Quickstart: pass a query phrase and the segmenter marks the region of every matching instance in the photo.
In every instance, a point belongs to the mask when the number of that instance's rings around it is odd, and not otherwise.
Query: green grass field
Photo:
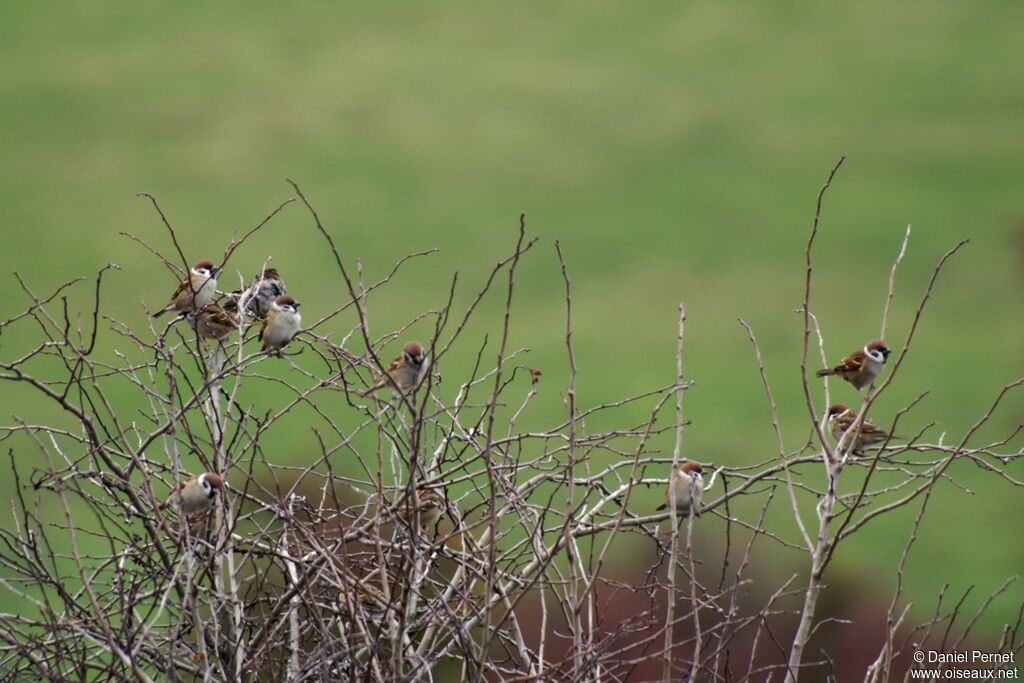
[[[1024,43],[1020,39],[1024,5],[1015,2],[814,4],[650,3],[488,5],[218,3],[214,6],[51,7],[16,1],[0,10],[0,123],[5,161],[0,167],[1,272],[10,293],[17,270],[39,293],[115,260],[125,268],[110,276],[106,311],[137,325],[145,320],[141,304],[160,305],[175,283],[151,256],[117,233],[126,230],[170,251],[159,219],[137,191],[157,195],[192,258],[218,258],[234,231],[245,231],[291,194],[286,176],[300,182],[351,263],[360,257],[369,275],[380,277],[405,253],[440,247],[438,255],[412,263],[375,303],[373,326],[381,334],[426,308],[443,306],[454,270],[467,284],[460,303],[513,244],[520,211],[541,242],[521,268],[512,339],[545,374],[533,420],[549,425],[561,413],[565,380],[564,300],[553,240],[559,239],[568,257],[574,288],[580,401],[585,407],[672,382],[676,304],[687,302],[686,375],[698,383],[686,396],[685,453],[706,463],[750,463],[773,455],[775,442],[756,364],[738,316],[758,333],[790,448],[802,442],[809,428],[799,377],[803,252],[819,187],[840,155],[849,157],[828,196],[817,250],[815,304],[832,359],[877,335],[890,265],[908,222],[914,226],[909,251],[898,275],[890,341],[899,346],[936,260],[963,236],[973,239],[941,277],[898,381],[871,415],[881,423],[925,389],[931,393],[909,417],[906,432],[931,422],[953,442],[984,412],[1002,385],[1022,374],[1024,219]],[[942,583],[986,593],[1024,566],[1019,524],[1024,508],[1021,491],[959,462],[949,472],[973,492],[941,485],[908,567],[909,597],[927,615]],[[293,204],[232,260],[248,277],[269,254],[312,319],[342,303],[345,292],[330,256],[303,209]],[[908,512],[867,528],[840,553],[833,586],[849,595],[869,584],[886,606],[912,517]],[[9,385],[1,387],[3,418],[52,419],[52,407]],[[316,446],[311,432],[297,425],[267,445],[282,461],[301,462]],[[1010,398],[977,442],[1007,434],[1022,419],[1024,397]],[[1017,585],[982,624],[991,640],[1024,594]],[[14,327],[0,338],[5,360],[22,350],[33,337]],[[492,297],[474,334],[498,326],[500,301]],[[0,319],[22,310],[26,300],[16,292],[0,301]],[[460,378],[473,358],[452,356],[444,375]],[[778,531],[794,540],[796,526],[779,508]],[[835,394],[853,402],[853,390],[836,386]]]

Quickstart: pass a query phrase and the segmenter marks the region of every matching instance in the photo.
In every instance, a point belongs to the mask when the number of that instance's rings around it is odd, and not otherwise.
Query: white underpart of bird
[[[688,461],[673,473],[670,479],[670,486],[664,502],[657,510],[664,510],[674,499],[676,512],[687,516],[692,510],[696,517],[700,515],[700,503],[704,488],[702,472],[700,465],[694,462]]]

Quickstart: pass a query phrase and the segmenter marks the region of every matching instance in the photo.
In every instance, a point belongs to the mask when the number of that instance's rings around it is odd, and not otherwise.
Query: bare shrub
[[[539,374],[508,341],[518,265],[537,248],[522,218],[513,250],[495,266],[463,310],[455,310],[456,276],[446,305],[385,334],[372,335],[369,319],[375,296],[416,253],[399,260],[387,276],[371,283],[344,258],[297,184],[292,188],[333,257],[347,298],[338,308],[310,321],[281,360],[257,351],[248,324],[223,343],[200,343],[181,320],[133,330],[103,306],[111,263],[90,282],[72,280],[41,297],[19,278],[30,305],[0,325],[34,327],[40,343],[0,361],[0,378],[38,393],[63,413],[44,425],[18,421],[4,428],[17,494],[0,535],[0,589],[5,597],[0,634],[0,669],[6,680],[587,680],[659,677],[664,681],[824,680],[836,655],[807,648],[818,628],[834,620],[816,608],[828,567],[845,540],[879,518],[908,505],[918,510],[896,573],[897,585],[865,681],[889,681],[907,669],[910,649],[967,636],[977,617],[954,629],[962,604],[942,605],[923,625],[909,625],[902,572],[933,492],[954,460],[968,460],[992,476],[1021,487],[1007,468],[1022,455],[1006,446],[1017,432],[995,443],[974,444],[973,437],[1022,379],[1004,386],[960,439],[925,444],[920,433],[857,456],[852,446],[863,419],[898,376],[942,267],[967,241],[952,247],[935,266],[904,342],[875,389],[868,392],[853,428],[835,445],[823,420],[824,406],[816,401],[810,376],[825,360],[823,335],[812,312],[813,248],[825,192],[841,161],[821,191],[806,251],[802,376],[812,440],[787,448],[757,336],[745,321],[777,439],[777,452],[752,465],[708,464],[701,519],[639,504],[641,488],[664,489],[667,472],[683,461],[685,308],[679,307],[675,376],[652,390],[601,406],[576,403],[572,284],[566,258],[557,242],[566,309],[564,340],[570,369],[562,414],[542,430],[524,431],[518,425],[537,394]],[[431,325],[430,369],[417,391],[358,398],[414,323]],[[222,474],[229,489],[203,519],[190,519],[161,504],[188,476],[203,470]],[[296,413],[313,425],[321,450],[303,463],[283,463],[262,449],[271,430],[286,430]],[[756,566],[756,552],[765,542],[806,557],[808,573],[768,586]],[[504,303],[502,323],[484,343],[466,336],[467,325],[491,290]],[[180,279],[191,264],[156,200],[148,196],[171,237],[173,256],[129,235]],[[610,561],[615,548],[646,548],[654,560],[647,570],[626,578]],[[443,401],[435,383],[453,352],[477,359],[470,376],[443,378],[455,398]],[[790,507],[800,534],[794,541],[764,523],[773,501]],[[725,520],[721,552],[694,552],[707,517]],[[280,402],[264,413],[244,402],[242,388],[271,387]],[[107,324],[121,339],[114,363],[96,351],[97,330]],[[92,286],[94,306],[82,316],[67,309],[68,290]],[[885,336],[897,267],[906,252],[909,227],[891,272],[880,332]],[[291,199],[224,251],[221,272],[238,246],[272,221]],[[1006,629],[999,651],[1020,651],[1020,618]],[[648,406],[647,420],[620,425],[622,407]],[[739,496],[756,501],[752,517],[730,509]],[[913,403],[898,411],[887,431],[897,431]],[[675,442],[670,454],[653,445],[661,435]],[[596,433],[587,426],[600,420],[618,427]],[[805,524],[804,510],[813,503],[817,524]],[[853,486],[842,475],[860,469]],[[608,617],[626,603],[625,618]],[[337,468],[342,457],[358,467]]]

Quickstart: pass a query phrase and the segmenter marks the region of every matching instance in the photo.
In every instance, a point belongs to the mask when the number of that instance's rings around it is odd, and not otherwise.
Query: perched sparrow
[[[216,495],[222,490],[224,482],[221,476],[215,473],[207,472],[191,478],[184,483],[179,490],[172,493],[161,507],[173,506],[179,508],[186,516],[190,516],[207,511],[212,507]]]
[[[263,351],[275,351],[280,355],[281,350],[293,340],[301,326],[301,314],[297,311],[300,305],[291,295],[281,295],[274,300],[264,319],[259,335]]]
[[[209,303],[199,310],[190,312],[186,315],[186,320],[191,327],[196,330],[200,339],[214,339],[222,342],[235,330],[239,328],[239,321],[237,317],[215,303]]]
[[[391,578],[388,579],[388,586],[391,597],[390,601],[380,587],[381,583],[381,577],[374,572],[369,575],[357,576],[344,572],[340,578],[342,587],[339,596],[339,604],[342,614],[351,619],[356,618],[379,619],[392,605],[400,603],[400,597],[402,593],[402,586],[400,582]]]
[[[852,353],[833,368],[820,370],[816,372],[817,377],[836,375],[849,382],[859,390],[875,381],[884,369],[886,363],[891,351],[883,340],[876,340],[869,343],[863,348]]]
[[[416,493],[418,500],[419,520],[422,527],[427,527],[436,523],[445,511],[445,502],[441,494],[434,490],[423,488],[419,488]],[[414,516],[415,508],[410,500],[404,509],[399,511],[399,517],[407,524],[411,523]]]
[[[246,289],[238,290],[230,295],[225,307],[232,312],[240,311],[245,315],[250,315],[262,319],[270,312],[273,302],[279,297],[287,293],[286,287],[280,278],[277,270],[273,268],[268,268],[254,276],[253,281]]]
[[[405,393],[415,389],[426,375],[429,365],[426,353],[419,341],[411,341],[405,345],[402,354],[389,365],[384,375],[378,376],[369,388],[359,394],[364,398],[384,387],[400,390]]]
[[[831,434],[838,444],[846,431],[850,429],[859,414],[844,404],[838,403],[830,406],[827,413],[828,424]],[[869,421],[864,420],[861,425],[854,441],[848,448],[849,452],[860,453],[863,448],[895,438],[901,438],[889,434]]]
[[[215,277],[216,269],[211,261],[203,260],[196,263],[190,271],[189,278],[182,281],[172,295],[169,303],[162,309],[153,315],[153,318],[157,318],[167,312],[172,311],[187,311],[201,308],[211,301],[216,293],[217,281]]]
[[[660,511],[666,509],[671,501],[671,494],[674,490],[676,511],[685,516],[692,510],[695,516],[700,517],[700,501],[704,488],[701,465],[692,461],[686,461],[682,466],[674,470],[670,480],[671,491],[666,496],[666,502],[656,509]]]

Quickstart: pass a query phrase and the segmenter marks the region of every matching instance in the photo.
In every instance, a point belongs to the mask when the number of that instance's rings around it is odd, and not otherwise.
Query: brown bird
[[[209,303],[199,310],[190,312],[185,316],[188,323],[196,332],[201,339],[212,339],[223,342],[231,333],[239,328],[239,319],[216,303]]]
[[[406,524],[410,524],[415,515],[415,511],[418,507],[420,526],[425,527],[433,525],[440,519],[446,508],[443,496],[435,490],[424,488],[419,488],[416,493],[418,500],[418,506],[413,505],[412,501],[399,511],[399,516]]]
[[[823,369],[816,372],[817,378],[832,375],[838,375],[859,390],[873,383],[883,371],[891,351],[883,340],[876,340],[869,343],[863,348],[852,353],[831,369]]]
[[[216,269],[211,261],[203,260],[196,263],[192,268],[187,279],[182,281],[171,296],[170,302],[162,309],[154,314],[152,318],[157,318],[169,311],[183,312],[201,308],[212,300],[216,292],[217,282],[215,278]]]
[[[852,426],[857,417],[858,413],[843,403],[836,403],[829,407],[827,417],[830,433],[838,444],[844,435]],[[861,425],[855,439],[848,448],[850,452],[861,454],[863,448],[892,439],[898,439],[902,437],[891,435],[865,419]],[[853,434],[846,442],[850,445]]]
[[[702,475],[702,465],[692,461],[686,461],[682,466],[674,470],[669,482],[670,490],[666,495],[666,502],[659,506],[657,510],[667,509],[674,491],[676,511],[685,516],[689,514],[692,508],[695,517],[700,517],[700,501],[703,493],[704,485]]]
[[[358,395],[365,397],[385,387],[390,387],[394,390],[399,390],[403,393],[408,393],[416,389],[426,375],[429,367],[429,361],[425,351],[419,341],[411,341],[405,345],[402,354],[391,363],[384,374],[377,377],[371,386]]]
[[[252,282],[247,288],[235,291],[230,296],[224,307],[233,312],[242,311],[244,315],[252,316],[262,319],[270,312],[272,305],[277,298],[287,293],[286,287],[281,279],[277,270],[273,268],[268,268],[255,275]]]
[[[280,295],[272,304],[264,320],[258,337],[262,343],[262,351],[275,351],[279,356],[282,349],[291,343],[301,327],[301,314],[297,311],[300,305],[291,295]]]
[[[403,593],[401,582],[388,576],[388,587],[391,597],[390,601],[379,586],[382,582],[381,576],[375,571],[369,575],[359,576],[352,574],[347,569],[341,569],[339,600],[340,611],[349,619],[366,618],[376,620],[382,617],[388,609],[401,602],[400,598]]]
[[[179,490],[172,493],[160,508],[175,507],[181,510],[186,516],[190,516],[205,512],[211,508],[218,493],[222,491],[224,483],[223,478],[215,473],[207,472],[189,479],[183,483]]]

